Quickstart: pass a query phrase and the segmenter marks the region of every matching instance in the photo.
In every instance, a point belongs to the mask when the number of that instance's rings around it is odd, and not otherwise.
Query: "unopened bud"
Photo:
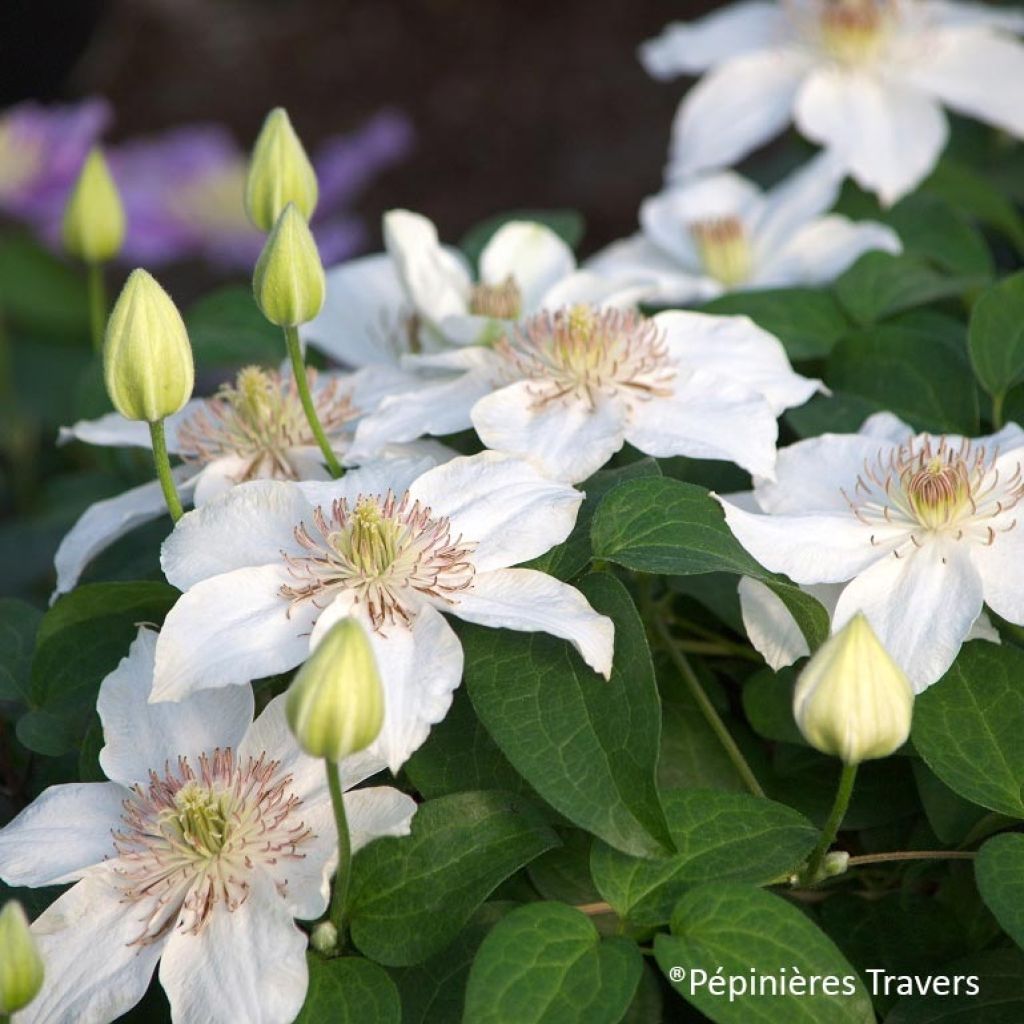
[[[256,266],[253,281],[254,294],[259,307],[270,322],[282,327],[295,327],[315,318],[323,306],[325,294],[325,275],[316,244],[308,225],[293,205],[288,204],[271,231]]]
[[[44,966],[25,914],[20,904],[15,901],[8,901],[0,911],[0,1015],[10,1015],[30,1004],[39,992],[43,982]]]
[[[296,675],[287,693],[285,708],[287,720],[301,748],[309,755],[337,762],[368,747],[379,735],[384,719],[384,695],[373,651],[365,629],[354,618],[341,619],[329,630]]]
[[[194,368],[191,348],[184,322],[173,301],[154,278],[144,270],[138,269],[131,273],[115,304],[107,325],[103,354],[106,387],[114,408],[128,419],[156,422],[180,410],[191,397],[194,384]]]
[[[256,141],[249,166],[245,192],[245,204],[248,215],[253,224],[265,233],[270,231],[288,204],[294,204],[300,214],[308,221],[314,212],[318,198],[318,185],[315,172],[284,108],[274,108],[267,117]]]
[[[117,188],[101,150],[95,146],[87,156],[66,205],[63,220],[63,243],[68,252],[87,263],[94,264],[107,262],[118,254],[123,243],[125,231],[125,215]]]
[[[799,677],[794,694],[794,716],[801,733],[810,745],[849,764],[888,756],[906,742],[910,732],[914,695],[910,682],[882,645],[863,614],[857,614],[843,629],[826,641],[810,660]]]
[[[317,952],[328,957],[337,951],[339,936],[337,927],[330,920],[323,920],[313,928],[310,938],[310,945]]]

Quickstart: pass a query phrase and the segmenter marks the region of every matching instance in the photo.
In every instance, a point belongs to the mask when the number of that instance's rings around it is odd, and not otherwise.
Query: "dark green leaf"
[[[984,389],[991,395],[1001,395],[1024,379],[1024,271],[1004,279],[987,290],[979,297],[972,310],[968,333],[970,358],[976,377]]]
[[[309,970],[309,985],[305,1003],[294,1024],[402,1024],[402,1013],[398,990],[386,971],[371,961],[356,957],[346,957],[326,960],[312,955],[308,958]]]
[[[899,233],[905,252],[920,256],[945,273],[979,279],[983,282],[992,277],[994,269],[991,255],[983,237],[964,215],[938,196],[916,193],[905,198],[889,211],[884,219]]]
[[[256,304],[251,289],[243,286],[230,286],[208,294],[189,308],[185,319],[197,363],[207,366],[213,365],[226,366],[254,364],[277,365],[284,357],[284,343],[280,330],[266,320]]]
[[[800,438],[813,437],[827,432],[844,433],[856,433],[866,418],[884,408],[880,402],[855,394],[848,394],[833,387],[831,396],[815,395],[803,406],[785,411],[784,420]]]
[[[0,603],[0,701],[15,701],[25,704],[28,699],[31,663],[37,629],[42,618],[42,612],[25,602],[10,598],[1,598]]]
[[[601,897],[595,886],[590,873],[590,860],[592,840],[588,834],[578,829],[568,829],[560,832],[562,845],[544,854],[533,862],[528,869],[529,877],[535,888],[545,899],[574,904],[582,904],[600,901]]]
[[[955,207],[968,213],[979,221],[992,227],[1006,235],[1020,252],[1024,252],[1024,221],[1015,207],[999,189],[993,187],[992,183],[963,164],[944,157],[924,184],[924,189],[940,196]]]
[[[747,680],[743,690],[743,706],[750,724],[757,733],[766,739],[801,745],[805,743],[793,717],[793,693],[796,673],[790,669],[784,669],[777,673],[764,669],[756,673]]]
[[[10,235],[0,239],[0,314],[4,319],[49,336],[57,335],[80,342],[84,348],[88,345],[89,327],[87,296],[84,275],[25,237]]]
[[[1024,948],[1024,833],[1007,833],[992,837],[981,848],[975,862],[976,879],[982,897],[1003,928],[1018,945]]]

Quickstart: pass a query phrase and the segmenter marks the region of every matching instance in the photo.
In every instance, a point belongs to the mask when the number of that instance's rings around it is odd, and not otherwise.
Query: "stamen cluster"
[[[753,254],[745,227],[737,216],[712,218],[692,223],[689,229],[696,245],[704,270],[728,288],[742,283],[748,279],[752,270]]]
[[[480,283],[474,285],[470,296],[469,309],[472,314],[500,319],[515,319],[520,316],[522,309],[522,296],[521,291],[515,280],[510,276],[499,284],[495,285]]]

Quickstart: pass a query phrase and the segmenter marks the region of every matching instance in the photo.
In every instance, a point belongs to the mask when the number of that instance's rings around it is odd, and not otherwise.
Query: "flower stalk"
[[[98,353],[102,352],[107,318],[107,301],[103,265],[98,262],[87,263],[87,282],[91,339],[94,351]]]
[[[819,881],[823,862],[825,857],[835,840],[850,803],[857,773],[858,764],[843,764],[834,802],[818,843],[809,858],[806,869],[800,873],[799,879],[802,884],[812,885]]]
[[[333,450],[317,414],[315,405],[310,391],[305,364],[297,327],[286,325],[283,329],[297,391],[311,430],[323,455],[327,468],[335,479],[342,477],[344,470]]]
[[[336,929],[340,944],[344,945],[344,937],[352,859],[351,840],[345,809],[338,765],[330,759],[324,759],[326,775],[338,836],[338,863],[334,883],[329,915],[329,919]]]
[[[154,463],[156,471],[167,506],[172,519],[176,524],[183,514],[183,507],[175,483],[170,464],[167,448],[164,421],[160,419],[149,423]]]

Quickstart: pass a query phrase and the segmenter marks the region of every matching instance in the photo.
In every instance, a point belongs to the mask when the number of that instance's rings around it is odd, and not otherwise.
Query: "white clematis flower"
[[[330,483],[256,482],[234,489],[182,518],[163,547],[162,562],[168,580],[185,592],[167,617],[158,642],[153,700],[178,700],[195,691],[287,671],[299,665],[338,619],[356,616],[368,630],[385,690],[385,721],[375,748],[395,771],[426,738],[430,726],[444,718],[462,674],[462,647],[442,613],[491,627],[545,632],[571,641],[588,665],[608,677],[613,653],[613,623],[595,612],[576,589],[538,571],[511,567],[538,556],[565,539],[572,530],[583,495],[569,486],[549,481],[523,462],[487,451],[433,468],[397,460],[355,470]]]
[[[52,786],[0,832],[0,876],[11,886],[41,886],[75,882],[31,926],[47,968],[39,997],[17,1016],[20,1024],[105,1024],[124,1014],[143,997],[156,966],[175,1021],[191,1024],[288,1024],[300,1011],[307,989],[306,938],[293,919],[314,920],[326,911],[338,847],[323,763],[301,753],[286,724],[282,697],[275,698],[254,722],[252,689],[243,686],[198,694],[178,704],[148,704],[157,635],[142,628],[124,661],[101,685],[98,706],[106,740],[99,761],[110,782]],[[345,803],[356,849],[381,835],[408,835],[416,803],[393,788],[379,787],[345,793]],[[382,769],[381,760],[360,754],[341,763],[346,790]]]
[[[943,106],[1024,138],[1024,106],[1017,100],[1024,85],[1024,48],[1011,34],[1024,30],[1021,12],[943,0],[744,0],[690,24],[676,23],[641,48],[641,61],[655,78],[708,72],[683,100],[674,121],[668,179],[681,180],[701,170],[729,166],[780,132],[791,121],[808,138],[833,152],[860,185],[890,204],[914,189],[933,169],[947,141],[948,127]]]
[[[784,409],[804,403],[821,384],[794,373],[779,341],[745,317],[717,317],[693,312],[667,311],[648,319],[631,310],[580,304],[553,312],[542,312],[526,320],[491,347],[477,346],[418,360],[438,374],[438,381],[411,394],[388,397],[357,428],[352,451],[366,459],[387,443],[474,427],[485,446],[529,460],[554,479],[578,483],[599,469],[627,442],[653,457],[684,456],[732,461],[751,472],[769,477],[773,471],[778,416]]]
[[[647,276],[659,283],[650,301],[668,304],[708,301],[728,291],[829,283],[864,253],[872,250],[901,251],[900,239],[890,227],[874,222],[855,223],[839,215],[823,216],[835,204],[845,172],[832,155],[826,152],[817,156],[767,193],[732,171],[715,174],[672,187],[644,201],[640,209],[641,232],[607,247],[587,262],[588,268],[600,274]]]
[[[758,513],[720,497],[729,527],[743,546],[766,568],[783,573],[828,603],[832,595],[816,585],[841,584],[831,617],[834,632],[862,610],[881,641],[920,692],[945,674],[965,640],[974,635],[991,639],[991,624],[981,616],[983,603],[1010,622],[1024,623],[1024,584],[1017,582],[1019,559],[1024,553],[1024,531],[1018,528],[1018,504],[1024,494],[1024,431],[1012,423],[991,437],[975,439],[916,434],[889,413],[871,417],[859,434],[827,434],[797,443],[779,452],[775,481],[754,481]],[[796,642],[792,637],[773,656],[779,664]]]
[[[233,485],[253,479],[330,479],[330,475],[308,423],[291,375],[249,367],[240,371],[234,384],[223,386],[215,397],[190,401],[181,412],[165,420],[168,451],[184,460],[174,471],[181,499],[199,506]],[[164,514],[166,508],[160,484],[155,480],[89,506],[62,541],[55,556],[57,583],[53,599],[73,588],[89,562],[119,537]],[[372,408],[388,390],[378,378],[359,374],[344,376],[309,372],[311,389],[320,421],[336,453],[346,465],[353,462],[349,450],[353,427],[363,409]],[[93,421],[82,421],[60,431],[60,444],[75,439],[96,445],[120,447],[152,447],[148,426],[112,412]],[[437,444],[428,449],[422,446],[379,450],[378,456],[432,454],[439,462],[452,454]]]

